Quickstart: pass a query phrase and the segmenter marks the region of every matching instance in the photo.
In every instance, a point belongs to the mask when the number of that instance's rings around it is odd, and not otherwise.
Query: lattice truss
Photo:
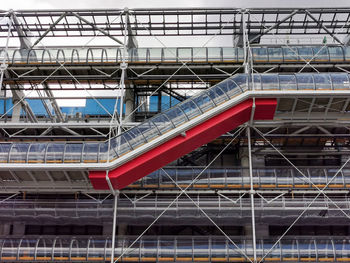
[[[123,9],[90,11],[84,10],[16,11],[4,12],[0,32],[3,42],[1,76],[3,97],[10,91],[14,104],[0,117],[4,122],[1,128],[8,138],[19,136],[33,138],[33,131],[43,136],[50,134],[55,138],[66,135],[78,137],[89,135],[94,138],[108,138],[133,125],[134,114],[148,102],[150,97],[160,91],[180,101],[219,82],[240,72],[251,75],[289,70],[283,66],[285,57],[272,66],[266,61],[259,62],[253,54],[256,43],[281,45],[297,58],[289,67],[300,73],[306,72],[321,73],[328,67],[335,71],[349,73],[345,54],[350,17],[348,9],[249,9],[133,10]],[[343,160],[339,168],[328,177],[321,187],[306,174],[305,170],[298,168],[282,149],[291,145],[303,146],[316,143],[320,147],[347,151],[348,145],[349,122],[338,119],[348,113],[349,97],[330,96],[321,98],[317,96],[286,98],[281,95],[278,99],[278,118],[270,122],[250,122],[221,137],[224,145],[217,154],[204,168],[197,172],[185,186],[179,184],[165,168],[160,171],[177,190],[177,196],[160,212],[143,232],[118,254],[114,255],[117,211],[119,195],[128,197],[133,192],[129,189],[121,192],[110,189],[114,197],[114,224],[111,253],[111,262],[117,262],[127,255],[147,231],[182,198],[186,197],[219,231],[248,262],[261,262],[278,248],[279,243],[293,226],[301,220],[320,197],[324,198],[332,209],[339,211],[345,218],[350,219],[348,212],[327,191],[334,181],[342,177],[350,159]],[[201,177],[210,167],[233,143],[248,146],[249,164],[245,173],[248,178],[245,189],[238,192],[214,192],[218,196],[236,205],[244,195],[249,195],[252,225],[251,250],[244,250],[224,231],[201,205],[188,193],[192,187],[201,183]],[[290,222],[290,226],[266,252],[262,253],[256,246],[255,223],[256,202],[262,202],[266,206],[278,203],[289,191],[274,192],[269,197],[255,185],[253,175],[252,150],[263,151],[277,155],[291,166],[301,180],[313,187],[313,199],[305,201],[304,209]],[[74,96],[74,99],[89,98],[96,102],[106,113],[101,123],[91,124],[64,123],[64,117],[56,101],[67,97],[52,95],[54,90],[78,90],[86,95]],[[126,113],[115,103],[112,113],[100,101],[102,96],[92,90],[112,91],[109,97],[117,101],[128,98],[127,90],[144,94],[132,110]],[[41,123],[26,102],[26,98],[35,98],[33,94],[45,102],[52,123]],[[209,49],[221,44],[223,40],[229,40],[237,50],[236,57],[226,63],[222,48],[219,53],[219,62],[209,57]],[[170,46],[167,39],[173,36],[186,37],[198,36],[198,49],[190,48],[182,55],[180,50]],[[307,58],[292,43],[299,43],[312,35],[318,36],[324,43]],[[317,63],[318,56],[329,48],[328,42],[343,48],[344,61]],[[21,126],[20,120],[7,124],[8,113],[15,110],[17,105],[25,112],[25,120],[36,124]],[[65,172],[63,179],[49,172],[45,173],[53,187],[58,183],[66,187],[65,183],[71,184],[74,179],[71,173]],[[149,49],[137,50],[136,40],[147,43],[149,37],[160,47],[158,55],[154,58]],[[54,46],[76,37],[87,39],[83,46],[79,43],[76,47],[64,48]],[[86,172],[81,172],[80,180],[85,182],[84,187],[74,186],[72,190],[79,190],[87,194],[93,192],[87,181]],[[10,176],[19,184],[23,182],[16,171],[9,171]],[[144,187],[144,196],[131,202],[136,203],[147,197],[151,191]],[[40,180],[28,172],[37,189],[40,188]],[[10,47],[12,41],[16,41],[22,49],[16,50]],[[97,46],[107,39],[110,47]],[[240,47],[242,52],[241,60],[238,53]],[[200,57],[195,53],[205,52]],[[49,45],[42,44],[47,39]],[[61,133],[51,133],[60,129]]]

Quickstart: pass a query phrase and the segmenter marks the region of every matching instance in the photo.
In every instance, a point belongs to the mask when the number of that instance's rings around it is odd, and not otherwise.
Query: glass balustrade
[[[198,167],[168,167],[158,170],[130,185],[128,188],[177,188],[176,184],[170,179],[168,175],[182,187],[189,187],[190,189],[201,188],[235,188],[239,189],[250,188],[250,178],[244,175],[249,174],[249,170],[242,168],[209,168],[199,177],[193,185],[191,185],[193,179],[202,172],[202,168]],[[329,183],[328,188],[345,189],[350,186],[350,170],[342,170],[336,175],[337,169],[329,168],[311,168],[303,170],[303,175],[294,169],[290,168],[261,168],[257,169],[253,169],[253,185],[258,188],[275,189],[308,188],[324,187]]]
[[[56,48],[36,49],[30,50],[9,48],[6,53],[4,49],[0,49],[0,56],[1,62],[4,58],[6,63],[76,63],[122,63],[123,49],[119,48],[109,47],[79,48],[68,48]],[[125,54],[127,63],[136,63],[141,62],[145,63],[164,62],[178,63],[185,62],[190,63],[194,62],[201,63],[211,62],[215,63],[222,62],[238,63],[244,61],[244,52],[243,48],[226,47],[198,47],[178,48],[171,47],[167,48],[137,48],[131,49]],[[350,60],[350,47],[338,46],[292,46],[270,47],[251,47],[251,54],[254,63],[270,63],[306,62],[310,61],[317,62],[341,62]]]
[[[253,253],[252,241],[230,236],[232,242],[222,237],[215,236],[211,237],[204,236],[200,237],[145,236],[136,241],[136,236],[126,236],[116,239],[115,254],[116,258],[123,253],[123,261],[177,261],[189,262],[198,261],[221,261],[228,262],[233,260],[248,261],[241,251],[251,258]],[[111,250],[111,238],[65,238],[61,237],[51,238],[43,237],[41,238],[14,238],[0,239],[0,258],[2,262],[19,261],[94,261],[98,262],[110,260]],[[293,238],[277,241],[273,239],[257,239],[256,254],[260,260],[263,256],[266,261],[298,262],[303,261],[321,262],[328,261],[348,261],[350,256],[350,241],[347,237],[343,239],[329,238],[309,238],[297,239]],[[133,247],[129,248],[132,243]]]
[[[112,161],[141,146],[151,141],[157,137],[165,134],[185,123],[220,105],[250,89],[267,91],[276,90],[349,90],[350,86],[349,75],[344,73],[303,73],[299,74],[254,74],[253,77],[246,74],[238,74],[180,103],[164,112],[158,114],[135,127],[110,140],[110,147],[108,141],[102,142],[76,142],[62,143],[56,142],[40,143],[36,142],[30,143],[0,143],[0,162],[5,163],[84,163],[105,162]]]

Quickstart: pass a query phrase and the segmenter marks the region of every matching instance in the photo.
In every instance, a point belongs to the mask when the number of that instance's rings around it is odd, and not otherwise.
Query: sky
[[[249,7],[350,7],[350,0],[338,0],[334,1],[326,0],[295,0],[291,1],[285,0],[208,0],[178,0],[174,1],[166,0],[72,0],[12,0],[1,0],[1,9],[4,10],[12,9],[16,10],[23,9],[70,9],[107,8],[118,8],[118,9],[126,7],[133,8],[152,8],[171,7],[175,8],[188,7],[232,7],[236,8]]]

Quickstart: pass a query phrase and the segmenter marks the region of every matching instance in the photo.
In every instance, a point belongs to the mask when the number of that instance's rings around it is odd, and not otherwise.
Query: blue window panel
[[[152,96],[150,97],[149,110],[151,112],[158,112],[158,96]]]

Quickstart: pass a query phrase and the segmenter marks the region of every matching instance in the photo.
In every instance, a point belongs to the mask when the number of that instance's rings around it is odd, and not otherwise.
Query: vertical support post
[[[7,68],[6,61],[6,57],[8,49],[9,42],[12,26],[12,20],[10,15],[9,17],[8,28],[8,32],[6,42],[5,48],[4,55],[0,68],[1,72],[0,81],[0,90],[1,92],[2,86],[4,76],[4,74]]]
[[[248,73],[248,57],[247,46],[246,23],[246,11],[244,10],[242,10],[241,14],[242,16],[243,32],[243,42],[244,60],[244,73]]]
[[[250,126],[248,125],[246,129],[247,129],[248,144],[249,164],[250,185],[250,191],[251,207],[252,227],[253,250],[253,255],[254,261],[252,262],[256,263],[257,262],[256,249],[256,238],[255,219],[255,213],[254,196],[255,192],[253,182],[253,178],[252,161],[251,142],[251,137]]]
[[[113,217],[112,237],[111,254],[111,263],[115,262],[114,261],[115,246],[116,228],[116,224],[117,210],[118,202],[119,192],[117,189],[114,194],[114,200]]]

